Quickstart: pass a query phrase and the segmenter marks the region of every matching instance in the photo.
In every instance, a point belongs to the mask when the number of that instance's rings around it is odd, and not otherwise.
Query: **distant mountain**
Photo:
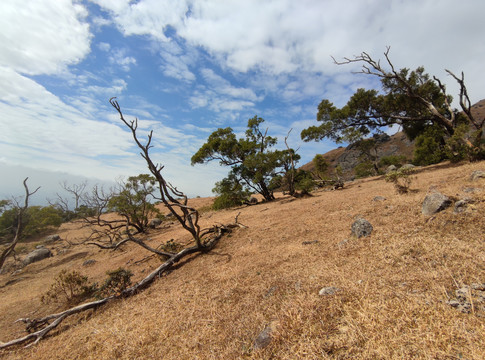
[[[335,168],[340,165],[343,171],[344,178],[349,179],[354,176],[353,169],[362,161],[358,160],[362,153],[356,147],[354,143],[346,147],[341,147],[332,150],[322,155],[329,164],[329,175],[333,173]],[[408,161],[412,160],[414,148],[414,141],[410,141],[402,131],[391,136],[384,134],[378,136],[377,140],[378,142],[377,155],[380,160],[383,157],[394,155],[404,155]],[[314,163],[310,162],[300,167],[304,170],[311,171],[314,169]]]

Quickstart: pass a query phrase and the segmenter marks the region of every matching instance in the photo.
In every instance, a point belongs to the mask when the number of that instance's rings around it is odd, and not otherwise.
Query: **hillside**
[[[452,166],[443,164],[420,169],[411,185],[413,192],[398,196],[392,185],[379,177],[354,181],[337,191],[317,191],[313,197],[296,199],[281,195],[273,202],[215,212],[206,209],[213,199],[191,199],[191,205],[202,209],[201,227],[231,222],[239,212],[239,222],[249,227],[238,229],[222,239],[215,249],[207,254],[197,255],[181,263],[146,290],[134,296],[66,320],[50,336],[30,348],[12,348],[0,352],[0,357],[7,359],[326,359],[485,359],[485,307],[476,290],[468,290],[473,300],[469,313],[462,312],[446,303],[455,299],[456,290],[475,283],[485,284],[485,221],[485,179],[469,180],[474,170],[485,170],[485,162]],[[46,244],[56,256],[27,266],[20,273],[0,275],[0,340],[5,341],[25,335],[22,325],[13,321],[22,317],[37,317],[61,310],[57,304],[44,305],[39,301],[61,269],[78,270],[97,282],[105,278],[105,272],[122,266],[131,269],[138,281],[161,262],[134,244],[127,245],[120,251],[107,251],[84,245],[69,245],[83,239],[87,233],[76,224],[64,224],[58,232],[64,240],[56,244]],[[471,201],[462,213],[454,213],[453,206],[431,217],[420,214],[423,199],[433,188],[457,200],[467,198]],[[183,244],[191,238],[174,224],[168,223],[147,235],[152,246],[172,239]],[[358,239],[350,237],[350,226],[359,215],[372,223],[374,230],[370,236]],[[260,350],[253,349],[254,340],[269,324],[272,330],[270,345]],[[337,287],[337,291],[330,295],[318,295],[322,287]],[[86,260],[95,260],[94,264],[85,267]],[[35,248],[36,242],[23,246]],[[377,195],[386,199],[375,201]]]
[[[360,163],[361,152],[353,144],[346,147],[341,147],[332,150],[322,155],[326,160],[329,165],[329,176],[333,172],[336,166],[340,165],[343,171],[344,176],[347,180],[353,177],[353,168]],[[413,158],[414,142],[409,141],[404,133],[402,131],[390,136],[384,134],[379,137],[377,151],[378,159],[393,155],[404,155],[409,161]],[[301,169],[308,171],[312,171],[314,168],[313,162],[310,162],[301,166]]]

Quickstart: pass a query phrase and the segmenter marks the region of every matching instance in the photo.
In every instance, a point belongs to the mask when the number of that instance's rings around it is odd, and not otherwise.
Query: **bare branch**
[[[30,192],[27,183],[28,177],[24,179],[23,184],[25,191],[24,205],[21,208],[17,203],[17,225],[15,235],[13,240],[7,246],[0,255],[0,273],[7,258],[7,257],[13,253],[16,246],[21,237],[24,226],[24,215],[28,207],[29,202],[29,198],[37,192],[41,188],[39,187],[32,192]]]

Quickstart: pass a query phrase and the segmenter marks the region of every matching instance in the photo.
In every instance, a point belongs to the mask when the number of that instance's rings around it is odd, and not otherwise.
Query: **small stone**
[[[47,242],[53,242],[60,241],[61,239],[61,238],[58,234],[54,234],[54,235],[47,236],[44,241]]]
[[[333,295],[340,291],[341,291],[341,289],[337,287],[329,286],[331,287],[325,287],[320,290],[319,293],[320,296],[324,296]]]
[[[386,199],[385,197],[381,196],[377,196],[373,198],[373,201],[377,202],[378,201],[385,201]]]
[[[480,178],[485,178],[485,171],[480,170],[476,170],[474,171],[473,171],[470,177],[471,182],[472,181],[475,181],[479,179]]]
[[[320,243],[319,242],[318,240],[313,240],[311,241],[304,241],[303,240],[302,245],[308,245]]]
[[[97,261],[93,259],[89,259],[85,261],[84,261],[82,265],[83,266],[90,266],[95,264],[96,262]]]
[[[159,218],[155,218],[151,220],[148,225],[151,228],[155,228],[161,224],[162,222],[163,221]]]
[[[398,168],[394,165],[390,165],[386,168],[385,173],[387,174],[393,171],[396,171],[397,169]]]
[[[479,284],[481,283],[475,283],[471,284],[472,289],[481,291],[485,291],[485,283]]]
[[[341,248],[345,246],[349,241],[349,239],[345,239],[341,241],[337,244],[338,248]]]
[[[465,301],[468,299],[469,295],[470,287],[466,286],[455,291],[455,295],[457,299]]]
[[[252,204],[253,205],[258,203],[258,199],[255,197],[251,197],[249,200],[249,204]]]
[[[471,201],[470,199],[464,199],[456,202],[454,206],[454,212],[456,213],[460,213],[464,211],[465,211],[466,207]]]
[[[467,187],[468,188],[463,188],[463,192],[468,193],[482,192],[481,191],[481,189],[477,188],[473,188]]]
[[[457,300],[449,300],[451,301],[447,301],[447,304],[455,308],[457,308],[462,304]]]
[[[274,286],[270,288],[267,292],[264,297],[266,298],[271,296],[278,290],[278,286]]]
[[[406,164],[404,165],[399,169],[403,171],[415,169],[415,166],[411,164]]]
[[[278,323],[277,321],[273,321],[269,324],[268,324],[258,336],[255,340],[253,344],[253,349],[256,350],[260,350],[266,348],[270,343],[272,339],[272,335]]]
[[[361,218],[359,218],[352,224],[351,229],[352,234],[358,238],[365,237],[369,236],[372,233],[373,229],[372,225],[365,219]]]

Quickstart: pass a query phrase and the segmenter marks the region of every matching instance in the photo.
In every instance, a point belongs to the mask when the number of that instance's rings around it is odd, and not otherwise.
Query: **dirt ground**
[[[68,319],[38,344],[29,348],[16,347],[0,352],[0,357],[8,359],[475,359],[485,359],[485,308],[470,290],[471,310],[466,314],[446,303],[455,298],[455,291],[466,285],[485,282],[485,179],[470,181],[473,170],[485,170],[485,162],[471,164],[431,166],[421,170],[414,176],[411,193],[399,195],[391,184],[378,177],[349,182],[342,191],[317,190],[312,197],[296,199],[279,194],[276,201],[215,212],[210,210],[211,198],[191,199],[191,205],[202,210],[201,227],[233,222],[236,215],[247,228],[235,230],[223,238],[211,253],[190,257],[156,280],[152,286],[133,297],[113,302],[104,307]],[[5,341],[25,335],[24,326],[14,321],[22,317],[37,317],[62,310],[64,305],[41,303],[40,299],[62,269],[78,271],[101,283],[107,271],[122,267],[129,269],[135,274],[133,280],[141,280],[161,261],[133,243],[117,251],[108,251],[85,245],[75,245],[87,236],[87,229],[79,229],[78,224],[65,224],[57,231],[63,240],[56,244],[45,244],[55,253],[54,257],[29,265],[19,272],[0,275],[0,340]],[[426,194],[436,189],[456,201],[465,198],[472,200],[462,213],[454,213],[453,206],[431,217],[421,215],[421,206]],[[147,242],[154,246],[172,240],[187,245],[191,238],[179,225],[168,221],[149,233]],[[359,215],[374,225],[372,235],[358,239],[351,237],[350,227]],[[272,330],[269,345],[259,350],[254,348],[254,341],[269,324]],[[339,289],[332,295],[318,295],[321,288],[332,286]],[[89,258],[97,261],[89,266],[82,266]],[[375,196],[382,196],[386,200],[374,201]]]

